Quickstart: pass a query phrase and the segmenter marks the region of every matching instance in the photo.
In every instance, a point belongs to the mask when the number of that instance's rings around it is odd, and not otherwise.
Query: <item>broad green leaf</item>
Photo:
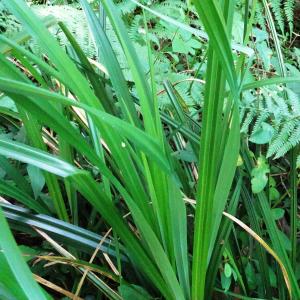
[[[251,181],[251,185],[253,193],[260,193],[265,187],[268,181],[268,179],[267,175],[270,171],[270,170],[265,158],[261,156],[261,157],[258,158],[256,167],[252,170],[251,174],[252,178]]]
[[[258,52],[260,57],[262,58],[263,63],[266,70],[269,71],[271,66],[271,59],[273,52],[267,45],[268,44],[264,41],[265,42],[258,43],[256,46]]]
[[[280,198],[280,194],[278,190],[274,187],[271,187],[269,191],[269,196],[271,201],[274,201],[279,199]]]
[[[232,278],[231,277],[227,277],[223,272],[221,275],[221,282],[222,288],[226,291],[228,291],[230,287]]]
[[[230,265],[227,263],[225,263],[224,269],[224,273],[226,277],[231,277],[232,273],[232,269]]]
[[[264,144],[270,142],[274,135],[275,131],[273,127],[267,123],[263,122],[259,128],[254,132],[251,135],[249,139],[252,142],[256,144]]]
[[[284,209],[279,208],[275,208],[271,210],[271,212],[273,216],[274,220],[278,220],[282,218],[283,217],[285,212]]]
[[[185,150],[181,150],[179,151],[175,153],[174,152],[175,157],[181,160],[188,162],[197,162],[197,158],[194,153],[193,151]]]
[[[278,232],[279,236],[280,240],[281,240],[282,244],[287,251],[291,251],[292,250],[291,243],[290,239],[287,236],[284,232],[280,231]]]
[[[172,46],[173,51],[176,52],[187,54],[188,54],[189,50],[186,45],[184,40],[178,36],[176,36],[173,41]]]

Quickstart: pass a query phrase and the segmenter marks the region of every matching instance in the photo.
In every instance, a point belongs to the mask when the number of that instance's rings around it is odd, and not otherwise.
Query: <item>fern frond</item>
[[[285,90],[288,96],[289,103],[294,114],[296,115],[300,115],[300,100],[298,96],[295,92],[288,88],[285,88]]]
[[[289,114],[289,108],[287,104],[285,99],[282,97],[281,97],[276,93],[272,95],[274,100],[281,112],[281,115],[286,116],[290,115]]]
[[[266,32],[267,30],[266,25],[266,21],[264,15],[264,10],[262,4],[259,2],[257,2],[255,16],[256,21],[261,28],[262,30]]]
[[[270,145],[267,153],[267,157],[269,157],[275,154],[276,152],[276,158],[281,157],[279,156],[278,155],[278,151],[279,152],[281,148],[287,148],[290,146],[285,146],[285,144],[287,144],[290,134],[294,129],[297,125],[297,120],[292,120],[288,122],[287,122],[283,125],[281,130],[278,134],[276,138],[272,141]]]
[[[292,147],[295,147],[300,141],[300,124],[298,120],[298,124],[297,126],[289,138],[288,142],[290,143]]]
[[[269,145],[267,152],[267,157],[274,156],[275,159],[283,156],[291,149],[300,143],[300,100],[298,95],[292,90],[287,87],[271,86],[267,88],[265,87],[260,90],[260,94],[255,97],[253,101],[248,100],[249,96],[245,94],[241,104],[241,111],[245,117],[241,117],[242,122],[241,131],[250,135],[257,131],[263,122],[269,123],[275,131]]]
[[[282,147],[279,148],[274,157],[274,159],[280,158],[281,157],[285,155],[292,147],[292,146],[288,140],[284,142],[282,146]]]
[[[279,149],[274,157],[275,159],[283,156],[300,142],[300,126],[298,123],[298,125],[288,139],[280,149]]]
[[[274,108],[274,103],[270,94],[268,93],[266,93],[264,99],[265,97],[265,104],[268,111],[272,111]]]
[[[273,12],[275,19],[283,35],[284,31],[284,23],[283,12],[281,6],[281,0],[272,0],[271,3],[272,12]]]
[[[185,1],[177,0],[167,0],[160,2],[156,2],[154,6],[152,7],[157,11],[158,11],[162,14],[168,15],[170,17],[177,19],[178,21],[182,21],[186,18],[185,11],[187,8]]]
[[[117,5],[120,9],[121,13],[124,15],[133,13],[137,6],[135,3],[129,0],[124,0],[121,2],[117,4],[119,5]]]
[[[246,107],[241,107],[240,110],[240,120],[243,120],[247,111]]]
[[[130,39],[134,41],[138,41],[140,39],[140,35],[139,30],[144,23],[143,19],[141,15],[136,15],[132,21],[128,32],[129,34]]]
[[[256,111],[252,110],[250,110],[247,114],[242,124],[241,131],[243,133],[247,133],[249,130],[249,126],[253,120],[256,114]]]
[[[87,56],[91,57],[97,57],[97,50],[95,46],[89,31],[88,25],[85,18],[84,12],[76,7],[69,5],[55,5],[51,6],[45,5],[32,5],[31,7],[36,14],[41,17],[45,17],[49,15],[53,15],[58,20],[64,23],[74,36],[75,36],[78,43]],[[58,27],[53,27],[49,29],[53,35],[57,38],[61,46],[64,47],[69,46],[69,42],[68,40]],[[38,52],[38,45],[33,43],[34,50]]]
[[[256,119],[252,132],[252,133],[258,130],[262,123],[267,120],[267,119],[270,115],[271,114],[267,111],[262,111],[258,116]]]
[[[294,18],[294,14],[295,0],[288,0],[284,1],[284,10],[287,22],[288,22],[290,33],[290,35],[292,35],[293,29]]]

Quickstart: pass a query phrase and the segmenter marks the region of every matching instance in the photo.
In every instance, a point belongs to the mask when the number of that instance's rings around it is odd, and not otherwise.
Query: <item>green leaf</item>
[[[17,112],[17,109],[14,102],[10,97],[6,96],[3,95],[0,99],[0,106],[9,109],[7,110],[12,110],[13,112]]]
[[[228,277],[224,275],[226,274],[222,273],[221,276],[221,282],[222,288],[226,291],[228,291],[230,287],[232,279],[232,277]]]
[[[251,135],[249,139],[252,142],[256,144],[264,144],[270,142],[274,135],[275,131],[273,127],[267,123],[263,122],[262,122],[261,126],[254,132]]]
[[[189,162],[197,162],[197,157],[196,157],[194,152],[190,150],[180,150],[176,152],[175,151],[174,156],[177,158],[184,161]]]
[[[288,238],[286,234],[281,231],[278,231],[279,237],[282,243],[282,244],[287,251],[291,251],[292,250],[291,243],[290,239]]]
[[[249,261],[246,266],[245,271],[247,278],[249,286],[253,289],[257,286],[257,277],[254,269],[251,263]]]
[[[268,179],[267,175],[270,171],[268,164],[266,163],[266,159],[262,156],[258,158],[256,167],[252,170],[251,174],[252,178],[251,181],[252,192],[255,193],[260,193],[265,187],[268,181]]]
[[[268,268],[269,272],[270,282],[272,287],[276,288],[277,286],[277,278],[274,271],[271,267]]]
[[[271,187],[269,191],[269,197],[271,201],[274,201],[279,199],[280,198],[280,194],[278,190],[274,187]]]
[[[35,198],[36,199],[37,199],[45,184],[45,179],[40,169],[29,165],[27,168],[28,173],[31,183],[32,188]]]
[[[174,39],[172,43],[172,47],[174,52],[185,53],[183,54],[188,54],[189,50],[186,45],[184,40],[179,36],[177,35]]]
[[[266,70],[269,71],[271,66],[271,59],[273,52],[269,47],[268,47],[266,42],[261,42],[263,43],[258,43],[256,46],[257,49],[260,57],[262,58],[263,63]]]
[[[135,285],[121,284],[118,289],[120,293],[124,300],[134,300],[132,299],[141,300],[150,300],[151,298],[150,296],[142,287]]]
[[[229,276],[230,278],[232,274],[232,270],[231,266],[227,263],[225,263],[224,270],[224,272],[225,276],[229,278]]]
[[[272,215],[274,219],[274,220],[278,220],[282,218],[283,217],[285,212],[284,209],[280,208],[275,208],[271,210]]]

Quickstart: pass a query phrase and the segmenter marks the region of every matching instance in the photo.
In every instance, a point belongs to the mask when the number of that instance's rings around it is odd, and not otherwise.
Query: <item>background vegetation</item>
[[[298,198],[300,155],[300,76],[299,1],[202,0],[198,1],[165,0],[157,1],[112,0],[44,1],[0,0],[0,227],[0,299],[194,299],[300,299],[300,276]]]

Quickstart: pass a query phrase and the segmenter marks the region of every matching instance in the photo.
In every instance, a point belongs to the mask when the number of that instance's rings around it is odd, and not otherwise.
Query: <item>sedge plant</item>
[[[149,299],[153,297],[183,300],[212,299],[219,266],[224,253],[229,256],[237,274],[240,289],[246,297],[249,289],[233,258],[233,249],[228,240],[234,229],[232,220],[223,215],[224,210],[234,215],[241,197],[246,204],[247,212],[252,220],[256,217],[242,182],[250,174],[253,163],[247,149],[241,148],[240,126],[238,101],[243,91],[278,82],[299,82],[299,78],[278,78],[243,84],[244,68],[252,59],[238,49],[246,49],[248,54],[254,52],[246,46],[250,30],[245,30],[245,45],[232,45],[231,40],[235,1],[229,0],[216,1],[208,0],[193,2],[208,37],[207,68],[205,78],[204,107],[201,117],[200,133],[187,121],[175,89],[166,82],[166,91],[176,108],[176,117],[159,109],[158,93],[154,77],[155,64],[151,49],[151,41],[147,40],[149,71],[145,76],[143,64],[130,39],[118,10],[112,0],[101,0],[101,4],[114,30],[128,63],[134,83],[134,93],[129,87],[106,33],[93,9],[86,0],[79,1],[84,12],[94,41],[99,53],[99,60],[93,62],[85,55],[72,34],[63,23],[57,24],[71,44],[66,52],[49,32],[42,20],[36,17],[23,0],[3,0],[6,7],[20,21],[26,34],[36,41],[44,54],[42,58],[20,44],[20,37],[8,39],[1,35],[0,72],[0,91],[13,102],[16,108],[14,112],[1,107],[1,113],[11,121],[22,125],[26,133],[26,143],[0,137],[0,157],[12,182],[9,188],[0,182],[0,192],[31,210],[18,210],[14,205],[4,204],[0,214],[0,222],[2,231],[0,260],[7,271],[13,273],[14,284],[7,286],[6,292],[13,296],[20,292],[18,299],[51,299],[49,295],[35,283],[16,246],[8,229],[4,214],[12,227],[22,229],[33,219],[35,226],[61,242],[76,256],[83,246],[89,254],[100,237],[93,232],[104,224],[113,230],[108,240],[101,243],[101,251],[110,256],[115,267],[105,272],[101,269],[101,277],[96,277],[86,263],[78,262],[80,272],[85,266],[90,274],[87,279],[109,299]],[[300,293],[293,265],[296,255],[294,245],[292,261],[281,243],[275,221],[270,218],[270,208],[263,192],[258,195],[259,213],[263,215],[271,242],[270,247],[261,239],[254,237],[263,244],[258,255],[267,268],[265,249],[280,263],[278,277],[283,276],[286,283],[283,289],[295,299],[299,299]],[[49,196],[45,201],[35,195],[36,182],[23,181],[21,171],[11,161],[16,161],[32,166],[34,171],[45,179],[46,190]],[[184,147],[188,142],[191,146],[191,151],[195,159],[193,164],[183,163],[173,154]],[[82,213],[80,209],[82,203],[88,206],[88,226],[80,228]],[[272,293],[263,269],[265,287],[261,293],[263,297]],[[237,167],[240,153],[246,163],[244,167]],[[0,291],[8,278],[0,276]],[[146,29],[149,11],[143,14]],[[250,222],[254,229],[260,230],[258,223]],[[244,23],[251,29],[253,19]],[[64,231],[55,232],[55,227]]]

